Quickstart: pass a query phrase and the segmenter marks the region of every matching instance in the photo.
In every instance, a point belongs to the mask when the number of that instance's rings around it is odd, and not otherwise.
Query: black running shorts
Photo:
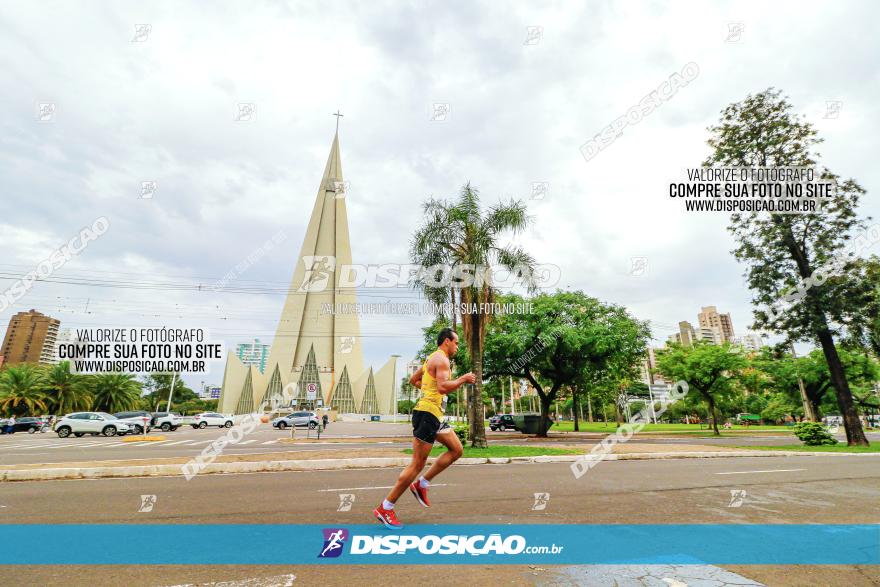
[[[429,412],[418,410],[413,410],[412,414],[413,436],[426,443],[433,444],[438,433],[450,429],[449,423],[439,421],[434,415]]]

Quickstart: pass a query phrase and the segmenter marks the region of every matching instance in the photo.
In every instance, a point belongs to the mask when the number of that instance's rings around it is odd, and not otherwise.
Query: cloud
[[[4,264],[21,272],[98,215],[111,217],[112,229],[60,273],[179,283],[213,283],[281,228],[289,237],[240,278],[284,288],[289,281],[330,144],[337,107],[344,112],[340,131],[344,172],[352,187],[347,203],[355,262],[406,262],[409,236],[422,218],[420,205],[428,196],[453,197],[467,180],[479,188],[486,205],[505,197],[529,198],[533,181],[551,184],[545,200],[528,200],[536,227],[517,239],[541,261],[562,266],[563,284],[629,307],[638,317],[669,325],[695,318],[700,306],[713,304],[732,313],[738,333],[751,321],[750,298],[721,215],[689,215],[666,196],[666,185],[706,156],[706,130],[725,105],[772,85],[783,89],[826,139],[821,149],[835,172],[857,178],[869,192],[862,213],[878,216],[874,126],[878,113],[876,8],[872,3],[823,4],[806,11],[794,1],[768,5],[627,3],[553,4],[458,2],[429,6],[376,3],[214,4],[211,12],[194,3],[126,3],[103,6],[55,5],[52,19],[31,6],[7,7],[0,22],[0,85],[6,109],[0,123]],[[42,284],[6,314],[31,307],[62,314],[63,326],[172,320],[186,312],[233,343],[273,334],[283,297]],[[588,163],[579,147],[689,61],[699,64],[701,75]],[[367,360],[378,366],[393,351],[408,358],[420,345],[425,318],[363,321]],[[55,122],[36,122],[33,110],[42,101],[56,104]],[[233,120],[239,103],[253,103],[257,113],[252,123]],[[648,257],[648,272],[639,278],[627,274],[634,255]],[[839,119],[823,119],[826,100],[844,101]],[[433,103],[449,103],[448,120],[430,121]],[[740,42],[725,42],[731,21],[745,24]],[[524,44],[529,25],[544,29],[538,44]],[[143,181],[158,182],[153,199],[139,198]],[[146,40],[134,43],[135,23],[152,26]],[[413,297],[408,289],[388,294]]]

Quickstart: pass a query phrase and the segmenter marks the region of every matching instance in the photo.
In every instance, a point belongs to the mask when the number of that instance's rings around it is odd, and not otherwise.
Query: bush
[[[463,445],[466,444],[467,440],[468,428],[467,424],[459,423],[454,423],[453,428],[456,434]]]
[[[796,424],[793,430],[795,434],[806,446],[833,445],[837,444],[837,440],[830,435],[823,424],[814,422],[803,422]]]

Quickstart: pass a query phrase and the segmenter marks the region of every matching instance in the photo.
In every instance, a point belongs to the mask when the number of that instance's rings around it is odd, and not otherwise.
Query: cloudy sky
[[[13,312],[34,308],[60,319],[63,326],[201,325],[230,345],[255,337],[271,340],[332,139],[337,107],[345,115],[339,128],[355,263],[407,263],[408,238],[421,219],[420,205],[428,196],[451,197],[469,180],[488,204],[513,197],[528,200],[535,227],[516,239],[541,262],[560,265],[562,287],[577,288],[604,300],[626,305],[636,317],[651,320],[658,343],[707,304],[731,313],[738,335],[751,323],[750,294],[732,255],[725,214],[689,214],[667,196],[667,185],[706,157],[706,127],[716,122],[723,106],[771,86],[781,88],[826,140],[819,150],[829,168],[867,188],[862,215],[880,216],[877,129],[880,42],[874,28],[880,12],[872,2],[669,2],[493,2],[395,3],[296,2],[203,2],[3,4],[0,8],[0,200],[0,286],[2,290],[100,215],[111,219],[111,229],[52,277],[69,283],[40,283],[0,316],[0,334]],[[691,61],[700,75],[595,157],[585,161],[580,146]],[[430,317],[366,317],[362,322],[366,360],[378,366],[393,352],[410,358]],[[210,287],[280,230],[287,237],[234,281],[271,294],[212,293]],[[418,299],[412,291],[362,292],[361,301]],[[252,120],[236,120],[239,104],[254,104]],[[647,258],[646,272],[632,276],[633,257]],[[543,199],[531,197],[534,182],[550,184]],[[449,105],[445,120],[434,120],[434,104]],[[152,198],[141,198],[143,182],[156,182]],[[42,104],[55,105],[45,121],[38,115]],[[204,379],[220,384],[220,366]],[[839,113],[829,115],[827,102],[839,102]]]

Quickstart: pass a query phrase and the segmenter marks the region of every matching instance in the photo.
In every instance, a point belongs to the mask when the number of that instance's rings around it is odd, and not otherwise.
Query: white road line
[[[175,445],[188,444],[194,441],[191,440],[184,440],[180,441],[168,442],[169,443],[165,445],[167,446],[171,446]]]
[[[207,444],[215,441],[214,440],[213,438],[212,440],[200,441],[191,442],[191,445]]]
[[[254,439],[250,440],[248,440],[242,441],[236,444],[243,445],[250,444],[258,441]]]
[[[316,490],[319,492],[332,492],[341,491],[364,490],[385,489],[389,489],[395,486],[375,486],[373,487],[364,487],[344,488],[324,489]],[[455,484],[435,484],[431,483],[430,487],[450,486]]]
[[[41,443],[39,444],[35,444],[23,445],[17,448],[24,450],[35,448],[62,448],[65,446],[58,443],[54,443],[46,444]]]
[[[265,445],[274,444],[278,442],[278,440],[271,440],[269,441],[260,443],[263,445]]]
[[[768,473],[785,472],[804,471],[807,469],[800,468],[798,469],[791,469],[769,470],[762,470],[744,471],[724,472],[714,473],[720,475],[744,474],[757,473]]]

